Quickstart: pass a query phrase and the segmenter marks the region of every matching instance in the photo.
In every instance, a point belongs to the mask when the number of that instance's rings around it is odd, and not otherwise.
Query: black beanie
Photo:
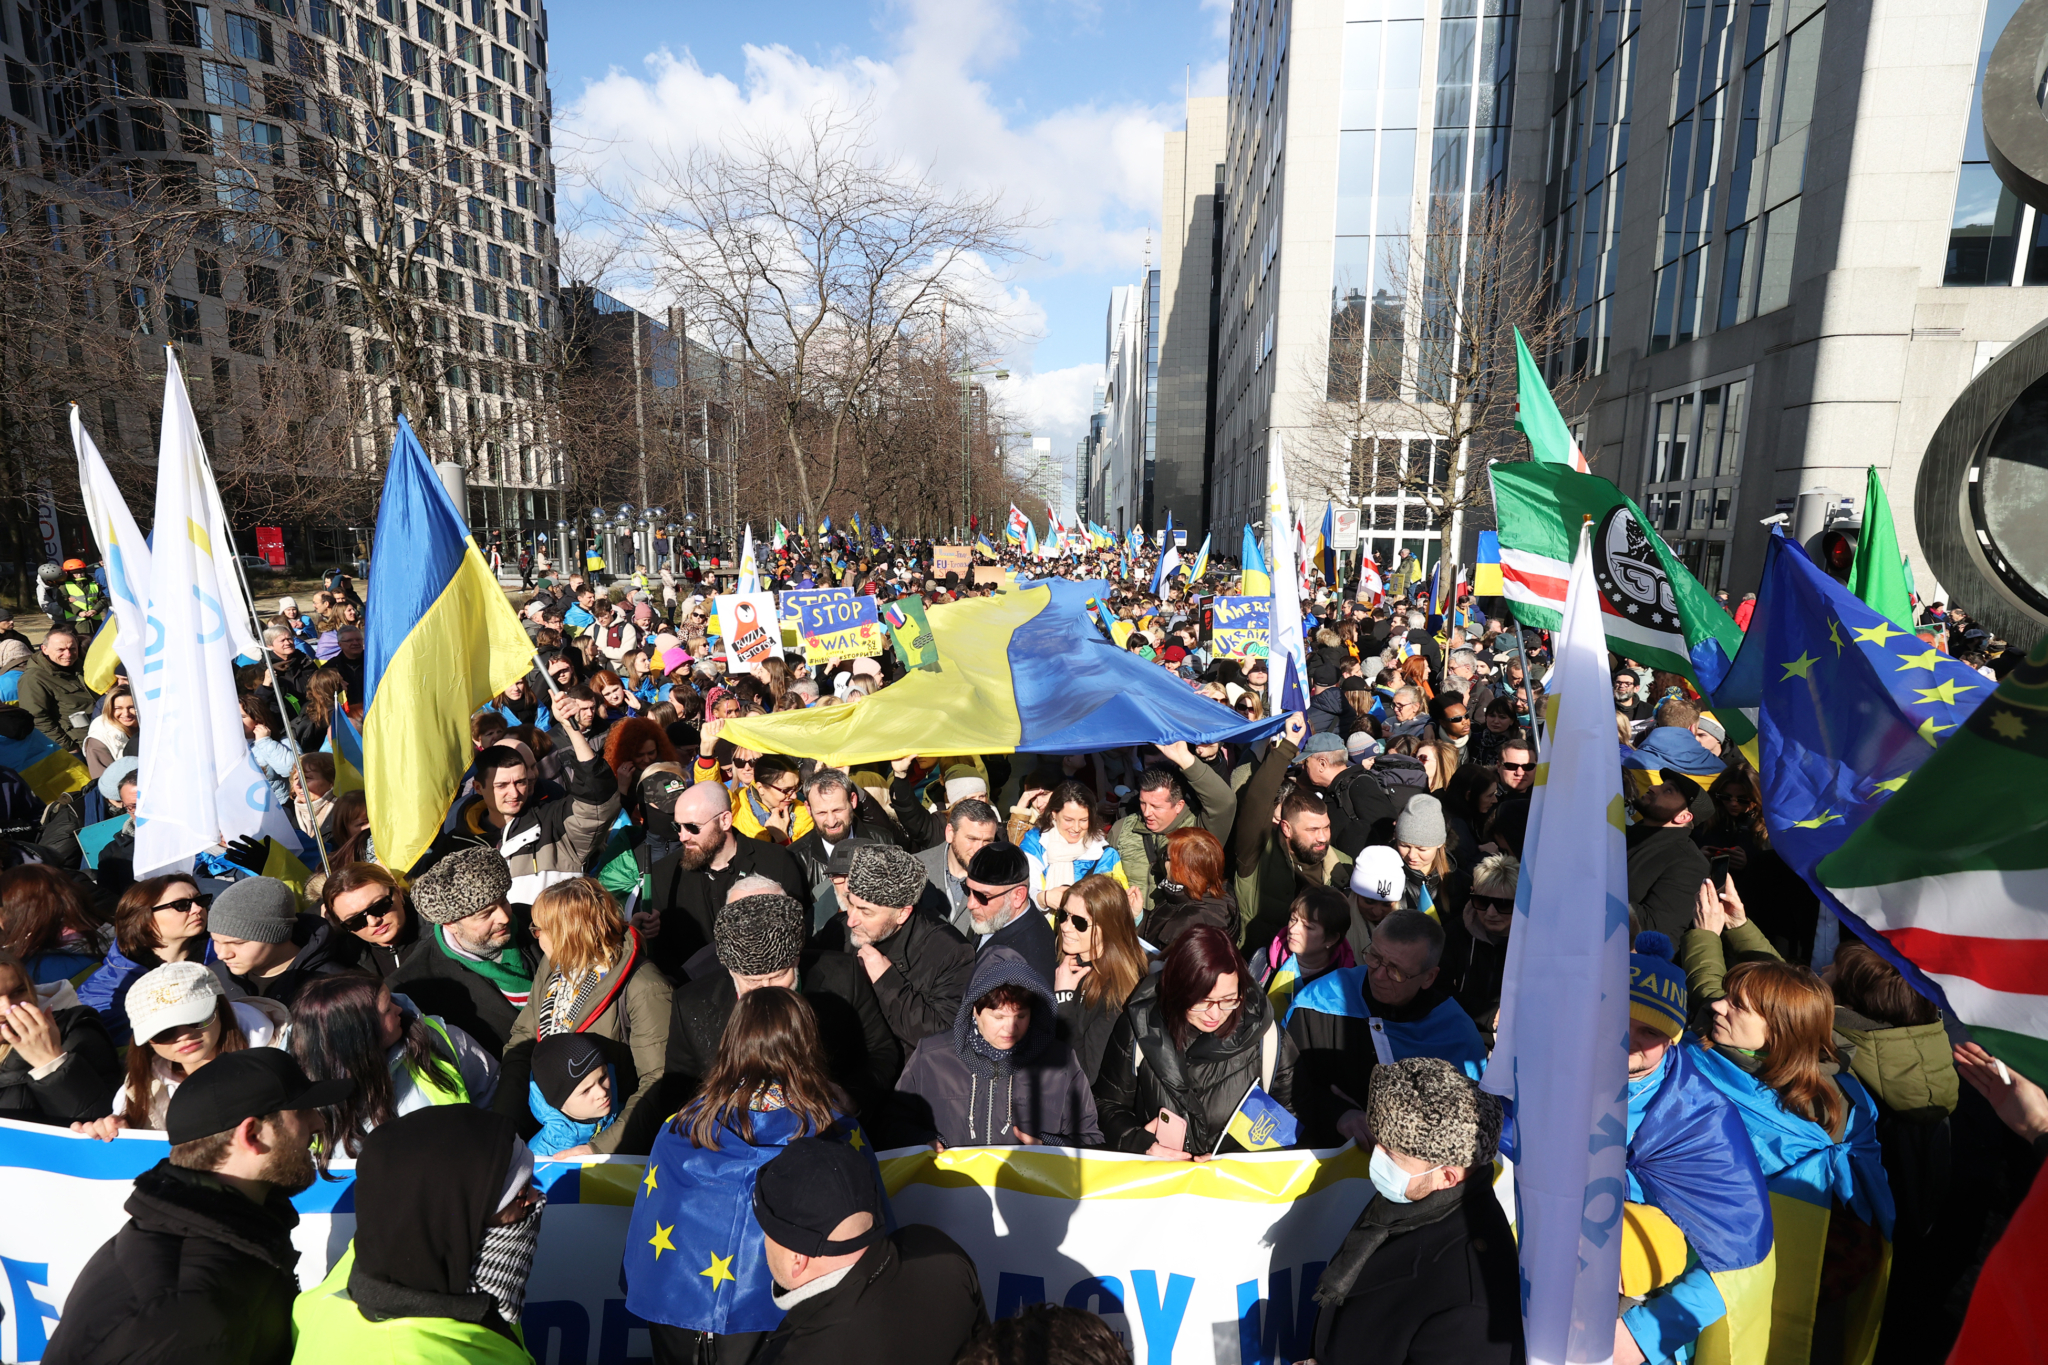
[[[547,1102],[559,1110],[595,1067],[601,1071],[606,1065],[602,1050],[594,1039],[586,1035],[570,1033],[552,1035],[537,1041],[531,1055],[531,1076]]]

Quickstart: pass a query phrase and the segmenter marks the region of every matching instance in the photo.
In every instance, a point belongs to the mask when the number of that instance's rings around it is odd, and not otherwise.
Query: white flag
[[[750,522],[745,528],[743,544],[739,565],[739,574],[734,595],[751,595],[759,592],[754,543]]]
[[[1497,1037],[1483,1088],[1514,1100],[1518,1146],[1515,1171],[1527,1357],[1532,1365],[1603,1363],[1612,1359],[1625,1183],[1629,949],[1626,855],[1605,630],[1588,537],[1583,530],[1571,573],[1556,654],[1546,752],[1537,772],[1504,974]]]
[[[175,355],[166,347],[167,367],[147,617],[150,640],[138,682],[144,699],[135,866],[138,877],[189,864],[192,856],[244,836],[270,834],[294,849],[299,845],[248,750],[233,676],[237,652],[259,658],[220,503]]]
[[[89,526],[102,555],[116,627],[115,649],[132,683],[142,681],[148,635],[146,616],[151,570],[151,553],[101,455],[83,425],[77,404],[71,406],[70,422],[79,468],[79,480]]]
[[[1268,568],[1272,591],[1269,631],[1269,713],[1278,716],[1307,709],[1305,650],[1298,589],[1297,537],[1287,492],[1282,432],[1275,428],[1269,432],[1268,462],[1269,480],[1267,505],[1272,555]]]

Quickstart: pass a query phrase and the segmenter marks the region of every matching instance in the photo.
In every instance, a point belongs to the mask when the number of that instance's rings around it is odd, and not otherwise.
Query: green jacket
[[[1155,853],[1163,867],[1165,840],[1174,831],[1201,825],[1227,847],[1237,810],[1237,795],[1207,764],[1197,761],[1182,771],[1182,776],[1195,798],[1165,830],[1154,834],[1144,826],[1142,814],[1123,815],[1112,828],[1111,841],[1117,850],[1129,885],[1141,891],[1143,909],[1150,910],[1153,905],[1155,885],[1151,864]]]
[[[294,1365],[533,1365],[517,1324],[512,1327],[517,1342],[483,1325],[442,1317],[404,1317],[378,1321],[366,1319],[349,1296],[348,1285],[354,1257],[353,1241],[319,1286],[298,1296],[293,1308]]]
[[[60,669],[39,649],[22,671],[17,694],[18,705],[32,717],[37,728],[62,748],[74,754],[81,754],[96,696],[82,679],[82,663]],[[80,639],[78,648],[81,659],[88,641]]]

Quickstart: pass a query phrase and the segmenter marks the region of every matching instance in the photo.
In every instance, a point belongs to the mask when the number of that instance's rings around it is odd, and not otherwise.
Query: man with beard
[[[855,849],[841,901],[847,923],[848,949],[856,955],[871,984],[891,1030],[906,1053],[931,1034],[951,1029],[973,970],[976,950],[948,923],[933,916],[913,913],[924,888],[924,865],[918,858],[890,845],[864,845]]]
[[[1310,782],[1297,782],[1282,793],[1288,772],[1307,733],[1306,718],[1298,714],[1290,716],[1240,796],[1231,842],[1236,869],[1235,890],[1245,929],[1242,945],[1248,956],[1259,952],[1284,928],[1291,904],[1304,885],[1343,885],[1347,874],[1338,873],[1353,860],[1331,845],[1331,814],[1323,793]]]
[[[650,945],[650,957],[677,984],[714,966],[709,955],[692,970],[688,964],[712,944],[714,920],[735,881],[753,874],[769,878],[810,910],[811,885],[788,848],[743,835],[733,828],[730,794],[720,782],[693,783],[675,802],[674,816],[681,843],[652,868],[650,895],[643,908],[660,915],[660,931]]]
[[[318,1109],[340,1103],[355,1086],[351,1079],[310,1082],[288,1052],[266,1047],[224,1053],[186,1080],[172,1097],[166,1118],[170,1155],[137,1178],[126,1207],[131,1220],[89,1259],[66,1300],[78,1310],[63,1316],[40,1358],[54,1365],[86,1365],[146,1359],[178,1365],[284,1365],[293,1358],[292,1309],[297,1290],[292,1230],[299,1219],[290,1197],[312,1186],[316,1173],[308,1144],[323,1129]]]
[[[538,955],[531,953],[526,914],[508,902],[512,876],[502,856],[493,849],[477,846],[448,855],[412,882],[409,901],[424,923],[428,946],[391,977],[392,991],[405,995],[424,1013],[459,1027],[494,1056],[501,1056],[514,1021],[528,997]]]

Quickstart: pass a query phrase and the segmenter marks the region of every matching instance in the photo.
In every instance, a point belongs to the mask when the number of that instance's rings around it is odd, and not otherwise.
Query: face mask
[[[1380,1195],[1391,1202],[1405,1204],[1413,1202],[1407,1194],[1407,1188],[1414,1179],[1445,1168],[1442,1164],[1423,1172],[1411,1174],[1396,1164],[1390,1154],[1382,1147],[1376,1146],[1370,1159],[1369,1168],[1370,1179]]]

